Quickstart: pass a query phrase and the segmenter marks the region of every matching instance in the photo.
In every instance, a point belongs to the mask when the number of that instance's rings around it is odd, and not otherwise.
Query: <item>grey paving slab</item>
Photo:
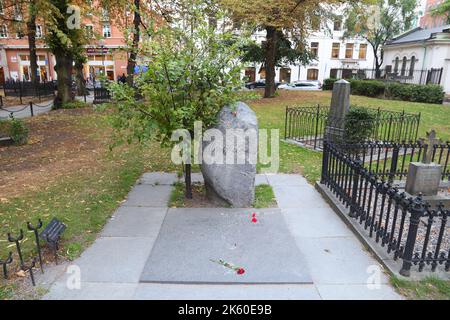
[[[52,287],[49,293],[44,296],[42,300],[131,300],[134,296],[138,284],[122,283],[98,283],[82,282],[80,288],[81,289],[68,289],[68,288],[65,282],[56,282]]]
[[[80,267],[81,275],[81,281],[86,282],[100,282],[123,283],[137,283],[140,275],[153,245],[154,239],[148,238],[121,238],[108,237],[97,239],[94,244],[83,253],[80,258],[73,263]],[[63,279],[67,278],[66,274]]]
[[[289,208],[281,209],[289,229],[294,237],[302,238],[335,237],[351,236],[352,233],[337,215],[333,211],[331,208],[323,207],[325,208],[306,208],[301,207],[297,208]]]
[[[296,186],[290,186],[275,185],[273,188],[278,204],[279,208],[320,208],[329,207],[325,200],[321,196],[313,187],[309,186],[300,187]]]
[[[104,237],[147,237],[156,238],[168,209],[164,208],[138,207],[121,206],[115,213],[102,231],[101,236]]]
[[[337,238],[305,238],[297,239],[297,243],[301,251],[308,262],[311,275],[315,284],[366,284],[369,277],[373,274],[372,270],[367,268],[379,267],[382,271],[380,264],[372,257],[364,249],[354,236],[350,237]],[[385,284],[389,282],[388,278],[383,272],[380,276],[381,283]]]
[[[285,174],[266,174],[266,176],[271,186],[310,186],[305,178],[299,175]]]
[[[146,184],[137,184],[131,191],[128,196],[126,201],[122,206],[131,206],[162,207],[167,207],[172,187],[167,185],[155,185],[157,186]]]
[[[134,298],[138,300],[197,300],[289,300],[319,300],[320,296],[314,285],[200,285],[158,284],[141,283],[137,287]]]
[[[265,174],[257,174],[255,177],[255,185],[269,184],[269,182]]]
[[[196,172],[198,173],[192,173],[191,176],[191,182],[194,183],[202,183],[203,185],[204,181],[202,173]]]
[[[144,173],[142,177],[141,177],[139,181],[141,184],[162,185],[172,185],[179,180],[176,173],[154,172],[150,172],[148,173]]]
[[[310,283],[311,279],[304,259],[288,229],[278,209],[251,210],[247,209],[169,209],[158,237],[156,241],[141,277],[141,282],[196,283]],[[210,260],[217,260],[222,259],[235,265],[245,268],[246,272],[241,275]],[[258,223],[251,223],[251,214],[254,210],[257,214]]]
[[[321,297],[325,300],[399,300],[404,299],[389,285],[383,284],[378,287],[374,287],[370,288],[366,285],[318,285],[317,288],[319,292]]]

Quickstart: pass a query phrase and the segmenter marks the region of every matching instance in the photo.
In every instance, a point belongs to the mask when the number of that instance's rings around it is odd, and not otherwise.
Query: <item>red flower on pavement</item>
[[[243,268],[238,268],[236,272],[237,272],[238,275],[241,275],[245,273],[245,269]]]
[[[257,221],[257,220],[254,216],[251,221],[254,223],[258,222]]]

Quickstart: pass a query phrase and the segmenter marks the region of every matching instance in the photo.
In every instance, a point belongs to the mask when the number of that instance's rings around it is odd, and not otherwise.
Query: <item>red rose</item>
[[[243,268],[239,268],[237,271],[237,274],[241,275],[245,273],[245,270]]]
[[[257,221],[257,220],[254,216],[251,221],[254,223],[258,222]]]
[[[256,213],[254,211],[252,214],[252,217],[255,217],[256,215]]]

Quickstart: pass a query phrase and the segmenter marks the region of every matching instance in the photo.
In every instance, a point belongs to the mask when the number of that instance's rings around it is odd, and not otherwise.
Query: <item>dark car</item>
[[[265,88],[265,79],[260,79],[260,80],[253,82],[249,82],[245,84],[245,87],[249,89],[252,89]],[[277,89],[280,84],[280,82],[275,81],[275,85]]]

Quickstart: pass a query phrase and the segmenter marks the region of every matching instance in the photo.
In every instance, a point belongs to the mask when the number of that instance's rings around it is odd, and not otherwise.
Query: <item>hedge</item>
[[[383,96],[388,99],[396,99],[406,101],[427,103],[442,104],[445,94],[441,86],[432,84],[427,85],[405,84],[394,82],[390,83],[386,83],[376,80],[348,80],[351,85],[352,94],[373,97]],[[338,79],[330,78],[324,80],[323,90],[332,90],[334,84]]]
[[[418,102],[429,103],[442,104],[445,94],[442,87],[439,85],[431,84],[425,85],[407,84],[393,83],[389,83],[386,87],[386,97],[393,99],[397,99],[405,101]]]
[[[384,82],[375,80],[350,80],[351,86],[352,94],[359,95],[361,95],[371,97],[377,97],[383,95],[385,91],[385,86]]]

